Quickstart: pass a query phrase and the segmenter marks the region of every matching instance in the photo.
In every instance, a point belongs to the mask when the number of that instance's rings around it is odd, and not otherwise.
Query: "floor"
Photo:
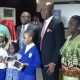
[[[43,80],[42,77],[42,73],[40,68],[36,70],[37,75],[36,73],[36,75],[37,79],[35,80]]]

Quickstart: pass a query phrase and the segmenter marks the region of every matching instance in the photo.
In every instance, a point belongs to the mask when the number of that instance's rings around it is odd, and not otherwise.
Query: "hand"
[[[10,45],[12,42],[11,38],[7,43],[4,49],[7,50],[8,50]]]
[[[49,73],[47,74],[51,76],[52,74],[53,73],[55,72],[55,66],[57,66],[53,63],[48,63],[50,64],[45,65],[45,67],[48,67],[47,73]]]

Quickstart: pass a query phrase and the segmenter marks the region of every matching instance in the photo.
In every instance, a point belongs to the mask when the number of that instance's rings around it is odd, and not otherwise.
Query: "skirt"
[[[80,79],[75,77],[63,76],[63,80],[80,80]]]
[[[14,69],[7,69],[6,72],[6,76],[5,80],[18,80],[19,75],[18,70]]]
[[[20,72],[19,75],[19,79],[17,80],[36,80],[36,76],[34,75],[26,74],[22,72]]]
[[[6,74],[6,69],[0,69],[0,80],[5,80]]]

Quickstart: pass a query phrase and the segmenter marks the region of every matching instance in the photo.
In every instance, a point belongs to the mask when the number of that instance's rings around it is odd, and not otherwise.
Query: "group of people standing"
[[[41,15],[44,20],[43,26],[41,30],[41,27],[38,27],[38,25],[35,25],[31,23],[31,16],[29,12],[23,12],[21,15],[21,21],[22,25],[20,25],[17,29],[16,34],[17,32],[17,43],[10,40],[8,43],[9,37],[8,39],[5,35],[2,30],[1,32],[0,30],[0,48],[7,52],[5,57],[4,58],[8,56],[14,56],[14,58],[10,61],[5,61],[4,59],[1,61],[2,56],[5,56],[0,53],[0,66],[2,66],[3,61],[9,67],[0,68],[0,76],[2,76],[0,79],[1,80],[6,80],[4,79],[11,80],[36,80],[36,68],[39,67],[37,68],[41,67],[42,70],[43,80],[59,80],[59,72],[62,72],[62,76],[61,80],[80,80],[80,39],[80,17],[79,15],[75,15],[71,17],[68,24],[70,35],[70,36],[65,39],[65,37],[64,26],[62,22],[55,19],[53,15],[53,11],[54,5],[53,3],[47,2],[43,7],[41,11]],[[15,59],[19,60],[22,64],[23,62],[23,66],[22,70],[18,71],[18,74],[19,75],[15,76],[17,72],[15,72],[15,68],[13,68],[14,66],[10,63],[14,62]],[[2,44],[5,40],[6,42],[8,42],[7,44],[4,48],[2,45]],[[13,46],[9,46],[13,43],[14,43]],[[18,48],[19,45],[19,50],[15,50]],[[14,50],[11,48],[15,47],[15,49]],[[9,74],[10,72],[15,74]],[[11,53],[9,54],[7,56],[7,53]],[[5,73],[7,75],[2,75]],[[28,63],[28,65],[25,64]],[[6,40],[6,37],[7,39],[7,41]],[[8,68],[7,70],[5,69]],[[1,29],[1,25],[0,27]]]

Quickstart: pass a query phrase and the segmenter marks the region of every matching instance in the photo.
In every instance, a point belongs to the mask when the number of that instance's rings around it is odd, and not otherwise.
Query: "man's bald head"
[[[48,9],[52,11],[54,6],[54,3],[48,2],[46,2],[45,5]]]
[[[26,24],[30,22],[31,20],[31,14],[30,13],[25,11],[26,12],[22,12],[21,17],[21,23],[25,25]]]
[[[52,15],[53,7],[54,9],[54,4],[50,2],[46,2],[43,7],[41,11],[42,18],[45,19],[46,19]]]

